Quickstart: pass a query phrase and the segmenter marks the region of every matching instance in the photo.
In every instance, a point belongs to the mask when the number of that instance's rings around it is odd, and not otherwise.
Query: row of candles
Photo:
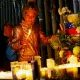
[[[40,56],[36,56],[37,59],[40,65],[39,64],[40,68],[40,78],[44,78],[44,80],[46,80],[45,77],[52,78],[50,77],[54,78],[58,78],[62,77],[65,73],[64,74],[64,69],[66,69],[67,73],[74,75],[72,76],[75,77],[79,77],[78,74],[78,67],[80,67],[80,63],[78,61],[76,64],[74,60],[74,63],[63,64],[61,65],[56,65],[54,59],[51,58],[46,60],[47,62],[47,67],[41,67]],[[11,71],[3,72],[4,71],[0,72],[0,79],[14,79],[15,80],[17,78],[18,79],[33,80],[33,75],[32,70],[31,63],[26,62],[28,61],[21,62],[15,61],[16,62],[11,62]]]

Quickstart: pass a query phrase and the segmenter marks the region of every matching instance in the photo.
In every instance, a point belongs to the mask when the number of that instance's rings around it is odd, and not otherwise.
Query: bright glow
[[[40,68],[40,72],[42,77],[45,76],[47,69],[45,66],[44,68]]]
[[[71,63],[72,64],[78,63],[78,58],[74,55],[70,56],[67,60],[67,62]]]
[[[10,71],[5,72],[1,71],[0,74],[0,79],[12,79],[12,72]]]
[[[31,29],[29,29],[27,37],[28,40],[28,36],[29,37],[31,33]]]
[[[28,69],[27,71],[26,69],[26,80],[29,80],[27,79],[31,80],[33,77],[32,73],[32,69]]]
[[[58,68],[60,69],[69,68],[80,67],[80,63],[79,62],[77,63],[71,64],[67,64],[59,65]]]
[[[16,75],[18,79],[22,79],[26,78],[26,71],[25,70],[21,70],[21,69],[17,71],[16,74]]]

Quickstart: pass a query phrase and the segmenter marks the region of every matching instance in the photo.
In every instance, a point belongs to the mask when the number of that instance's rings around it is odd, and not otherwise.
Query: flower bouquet
[[[67,7],[63,7],[60,11],[60,9],[58,9],[59,14],[63,16],[64,22],[63,24],[60,24],[60,29],[57,30],[57,34],[56,34],[59,39],[59,41],[55,41],[55,39],[51,39],[51,44],[52,48],[56,49],[57,47],[58,51],[58,54],[61,61],[61,63],[68,63],[68,61],[67,61],[69,57],[73,55],[77,57],[79,62],[80,60],[80,55],[79,57],[80,53],[80,13],[76,14],[73,14]]]

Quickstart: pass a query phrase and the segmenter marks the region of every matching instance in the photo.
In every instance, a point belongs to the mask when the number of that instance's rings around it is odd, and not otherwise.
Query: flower
[[[76,28],[77,33],[80,33],[80,26]]]
[[[59,51],[59,58],[61,59],[61,63],[67,63],[67,59],[73,54],[72,51],[71,51],[68,49],[64,49],[66,48],[62,49]]]
[[[60,7],[58,10],[59,15],[62,15],[68,13],[66,14],[70,14],[72,12],[67,8],[69,7],[63,7],[60,11]]]
[[[51,39],[50,40],[50,45],[51,45],[53,49],[57,49],[60,45],[59,39],[58,35],[52,35]]]
[[[78,55],[80,52],[80,46],[76,46],[74,47],[73,48],[73,53],[74,55]]]
[[[80,34],[80,13],[76,14],[71,14],[71,12],[67,7],[63,7],[60,11],[60,7],[58,10],[60,16],[61,14],[63,17],[64,23],[62,24],[60,23],[59,27],[60,25],[60,29],[58,29],[56,34],[59,39],[60,40],[56,40],[56,37],[52,38],[51,37],[51,41],[50,45],[51,45],[53,49],[57,49],[58,51],[58,57],[59,55],[58,59],[59,57],[58,61],[60,58],[61,63],[67,63],[67,59],[72,55],[78,56],[77,57],[79,62],[80,60],[80,51],[79,51],[80,47],[78,48],[78,47],[76,48],[78,49],[75,49],[77,45],[78,46],[79,46],[80,46],[80,45],[79,44],[80,42],[80,35],[77,34]]]
[[[65,51],[63,49],[59,51],[59,57],[62,58],[63,58],[63,54]]]

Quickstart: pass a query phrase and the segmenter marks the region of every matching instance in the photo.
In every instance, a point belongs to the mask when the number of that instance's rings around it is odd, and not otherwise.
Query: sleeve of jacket
[[[39,30],[39,34],[41,42],[45,44],[49,44],[50,42],[50,40],[51,36],[46,36],[43,31],[41,27]]]
[[[20,41],[22,37],[22,30],[21,26],[17,25],[19,26],[17,26],[14,28],[13,29],[13,34],[12,38],[10,42],[10,46],[13,48],[11,49],[18,50],[22,47],[21,46]]]

